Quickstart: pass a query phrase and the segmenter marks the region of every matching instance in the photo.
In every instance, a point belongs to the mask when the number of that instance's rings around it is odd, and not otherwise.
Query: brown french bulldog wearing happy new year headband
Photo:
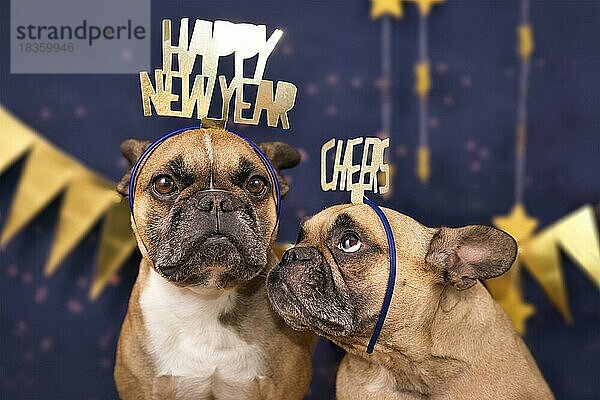
[[[143,256],[119,339],[114,375],[120,397],[126,399],[302,399],[309,386],[312,333],[292,331],[272,310],[265,291],[265,272],[277,262],[271,250],[277,233],[279,199],[274,189],[285,195],[289,187],[278,170],[296,166],[300,160],[299,152],[283,142],[262,143],[257,150],[252,143],[228,131],[217,129],[189,129],[176,132],[144,153],[151,143],[130,139],[121,145],[122,152],[134,168],[133,174],[126,174],[117,189],[131,198],[132,226]]]

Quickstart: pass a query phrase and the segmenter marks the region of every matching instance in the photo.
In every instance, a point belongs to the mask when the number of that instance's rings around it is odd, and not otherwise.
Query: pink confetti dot
[[[473,173],[477,173],[480,171],[481,167],[479,162],[477,161],[473,161],[470,165],[470,171]]]
[[[75,117],[80,118],[84,118],[87,114],[87,108],[81,105],[79,106],[78,106],[74,109],[74,113]]]
[[[453,105],[455,104],[455,100],[453,96],[451,95],[445,95],[443,98],[443,104],[448,107]]]
[[[317,94],[318,92],[318,87],[317,85],[313,83],[309,83],[306,87],[306,91],[309,96],[313,96]]]
[[[331,117],[336,116],[338,112],[337,106],[334,104],[332,104],[328,106],[326,110],[326,114]]]
[[[45,302],[48,296],[48,291],[47,287],[43,286],[39,286],[41,287],[38,287],[35,293],[34,299],[37,304],[40,304]]]
[[[445,62],[439,62],[436,66],[436,71],[440,74],[445,74],[448,70],[448,64]]]
[[[436,129],[439,128],[440,124],[439,118],[437,117],[430,117],[428,120],[428,127],[432,129]]]
[[[82,276],[83,277],[78,278],[77,283],[77,287],[81,289],[85,289],[87,287],[88,283],[88,282],[87,278]]]
[[[489,150],[486,148],[488,147],[483,147],[479,149],[478,155],[480,159],[487,159],[489,156]]]
[[[16,266],[12,265],[11,266],[7,268],[7,275],[12,278],[16,277],[18,274],[18,269]]]
[[[40,119],[45,121],[50,119],[52,115],[51,109],[47,107],[43,107],[40,111],[39,113]]]
[[[293,53],[293,47],[290,45],[288,44],[283,47],[282,52],[284,56],[291,56]]]
[[[295,214],[296,217],[298,221],[302,220],[305,216],[306,218],[306,212],[304,209],[300,208],[299,208],[297,210],[296,208]]]
[[[545,59],[541,57],[540,57],[535,60],[535,64],[536,66],[542,68],[540,67],[545,67],[546,63]]]
[[[472,139],[469,139],[465,144],[465,149],[469,152],[474,152],[477,146],[476,142]]]
[[[48,351],[52,350],[54,344],[52,339],[49,337],[45,337],[40,341],[39,346],[40,350],[44,352],[48,352]]]
[[[100,367],[103,369],[110,369],[112,365],[111,359],[104,357],[100,359]]]
[[[120,284],[121,280],[120,276],[117,274],[113,274],[109,279],[109,284],[114,287],[114,286],[118,286]]]
[[[301,162],[305,162],[309,160],[310,158],[309,153],[303,148],[299,148],[297,149],[300,154],[301,158]]]
[[[28,284],[32,282],[33,277],[31,273],[32,272],[25,272],[21,275],[21,279],[23,283]]]
[[[515,71],[513,67],[508,67],[504,68],[504,75],[508,78],[513,78],[515,74]]]
[[[375,80],[375,87],[380,90],[388,89],[391,85],[391,84],[390,80],[384,77],[380,77]]]
[[[473,82],[472,83],[472,79],[468,74],[461,79],[461,85],[466,88],[467,88],[471,87]]]
[[[396,155],[400,157],[404,157],[408,154],[408,150],[406,146],[404,145],[400,145],[396,147]]]
[[[83,310],[83,305],[78,301],[74,299],[72,299],[67,302],[67,308],[71,313],[76,314],[80,314]]]
[[[13,330],[14,334],[18,337],[24,337],[28,330],[28,326],[26,322],[22,320],[18,321]]]
[[[334,73],[331,73],[327,76],[326,81],[329,86],[333,86],[337,85],[339,80],[338,75]]]
[[[102,350],[107,350],[110,345],[110,335],[105,335],[101,337],[98,342],[98,347]]]
[[[350,85],[353,89],[358,89],[362,86],[362,82],[360,78],[356,77],[352,78]]]

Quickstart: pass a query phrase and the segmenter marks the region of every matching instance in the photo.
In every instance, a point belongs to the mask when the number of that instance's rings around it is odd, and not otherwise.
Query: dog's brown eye
[[[161,175],[154,180],[153,185],[154,190],[159,194],[163,195],[167,195],[171,194],[176,191],[176,186],[174,180],[168,176],[164,175]]]
[[[257,176],[253,176],[255,177],[250,178],[246,184],[246,190],[253,195],[257,196],[265,193],[267,185],[263,177]]]
[[[341,250],[347,253],[353,253],[359,250],[362,244],[359,237],[355,233],[349,232],[344,234],[338,246]]]

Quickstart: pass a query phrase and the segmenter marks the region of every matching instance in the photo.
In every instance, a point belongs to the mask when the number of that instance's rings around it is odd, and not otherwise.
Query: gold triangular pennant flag
[[[126,199],[121,199],[118,203],[113,203],[106,215],[102,230],[97,265],[92,285],[90,291],[90,299],[96,299],[112,276],[126,260],[134,250],[136,246],[136,242],[130,227],[129,208],[128,203]]]
[[[104,214],[110,205],[116,201],[120,201],[120,197],[114,189],[114,184],[90,173],[86,172],[69,182],[62,204],[51,250],[45,269],[46,275],[52,275],[59,264],[83,238]]]
[[[571,259],[577,263],[587,274],[592,281],[600,288],[600,246],[599,235],[594,212],[592,205],[585,205],[561,220],[552,228],[561,246]]]
[[[522,248],[521,258],[526,268],[542,287],[551,301],[559,311],[565,320],[570,323],[572,319],[569,308],[567,294],[561,264],[560,255],[555,236],[553,232],[545,230],[542,234],[536,236],[528,241]]]
[[[8,219],[1,238],[0,242],[3,246],[42,210],[59,194],[74,175],[81,172],[81,167],[72,159],[45,142],[40,140],[33,147],[28,157],[18,184],[17,190],[8,215]]]
[[[26,153],[36,139],[29,128],[10,113],[4,107],[0,105],[0,125],[3,133],[0,136],[0,173],[4,172],[12,164]]]

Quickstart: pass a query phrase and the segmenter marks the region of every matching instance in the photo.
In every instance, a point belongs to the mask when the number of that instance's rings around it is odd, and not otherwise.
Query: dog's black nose
[[[196,203],[196,206],[199,210],[209,212],[213,211],[215,208],[219,211],[226,212],[230,212],[238,210],[242,207],[242,202],[232,194],[225,191],[218,191],[216,192],[206,192],[201,194]]]
[[[282,263],[286,264],[291,262],[300,261],[307,261],[316,260],[320,255],[319,251],[313,247],[293,247],[285,252],[282,258]]]

